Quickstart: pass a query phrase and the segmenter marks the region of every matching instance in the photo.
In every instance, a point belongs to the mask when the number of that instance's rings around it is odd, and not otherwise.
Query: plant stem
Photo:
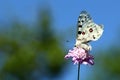
[[[80,63],[78,63],[78,75],[77,80],[80,80]]]

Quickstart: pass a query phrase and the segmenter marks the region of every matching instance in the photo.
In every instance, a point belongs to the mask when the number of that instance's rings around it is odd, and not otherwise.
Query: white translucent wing
[[[82,11],[79,16],[78,20],[77,35],[75,46],[79,46],[83,48],[88,51],[91,50],[92,47],[88,44],[90,41],[95,41],[99,39],[103,33],[103,26],[99,25],[98,25],[92,21],[92,19],[89,14],[85,11]]]
[[[84,38],[86,38],[86,41],[96,41],[97,40],[102,36],[103,32],[103,26],[95,24],[94,22],[88,22],[90,23],[86,23],[84,26],[82,31],[85,32],[86,35],[84,35]]]
[[[82,36],[84,35],[80,35],[85,33],[81,33],[84,31],[82,31],[84,26],[83,25],[89,22],[92,22],[92,18],[91,17],[86,11],[82,11],[79,16],[78,20],[77,31],[77,39],[82,43],[83,42],[87,42],[85,41],[84,41],[83,37],[87,36],[86,35]]]

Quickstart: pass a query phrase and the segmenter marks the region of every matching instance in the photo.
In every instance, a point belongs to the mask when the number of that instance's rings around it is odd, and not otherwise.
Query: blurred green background
[[[75,42],[76,30],[77,18],[79,15],[80,11],[85,10],[86,10],[92,14],[93,20],[98,23],[103,23],[104,27],[104,31],[103,35],[99,41],[91,43],[93,47],[92,54],[95,58],[95,65],[93,66],[86,66],[82,65],[81,68],[81,77],[80,75],[81,80],[120,80],[120,45],[119,41],[120,37],[119,27],[120,21],[119,23],[120,15],[119,17],[120,12],[119,7],[118,8],[120,0],[115,2],[109,1],[103,1],[103,0],[96,2],[98,1],[72,1],[68,0],[64,1],[65,0],[58,1],[38,0],[32,1],[34,0],[25,0],[27,1],[22,0],[17,2],[18,1],[1,0],[0,3],[0,80],[76,80],[77,78],[77,65],[73,65],[73,63],[69,60],[65,60],[64,57],[66,53],[67,55],[68,50],[72,48]],[[102,4],[104,6],[99,6]],[[107,4],[108,6],[105,5]]]
[[[2,57],[4,61],[0,72],[0,79],[3,80],[39,80],[36,78],[40,78],[38,79],[42,80],[45,78],[43,77],[49,78],[49,80],[52,80],[52,77],[56,76],[60,73],[62,69],[64,64],[65,64],[64,59],[65,51],[63,50],[64,48],[65,47],[60,44],[62,44],[61,41],[62,39],[56,35],[54,30],[51,27],[52,20],[51,17],[49,10],[45,9],[39,12],[38,19],[35,26],[34,24],[34,26],[31,29],[29,25],[23,24],[18,21],[17,20],[13,21],[11,25],[8,25],[9,29],[1,30],[0,37],[0,45],[1,59]]]

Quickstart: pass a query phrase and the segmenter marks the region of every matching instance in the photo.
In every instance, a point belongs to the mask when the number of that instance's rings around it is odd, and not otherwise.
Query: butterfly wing
[[[82,30],[86,35],[83,36],[84,39],[85,37],[85,42],[94,41],[98,40],[102,35],[103,33],[103,26],[99,25],[97,25],[97,24],[93,22],[90,22],[83,25],[84,26]]]
[[[79,16],[78,18],[77,29],[77,37],[78,39],[81,34],[82,32],[83,25],[88,22],[91,22],[92,20],[91,16],[85,11],[82,11]]]
[[[94,41],[98,40],[101,36],[103,32],[103,26],[99,25],[98,25],[92,21],[92,19],[89,14],[85,11],[82,11],[79,16],[78,20],[77,35],[76,42],[75,46],[79,46],[83,48],[88,51],[91,50],[91,46],[88,44],[90,41]]]

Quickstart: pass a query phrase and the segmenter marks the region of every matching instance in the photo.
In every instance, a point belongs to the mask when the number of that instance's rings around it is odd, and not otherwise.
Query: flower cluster
[[[88,64],[93,65],[94,63],[93,59],[94,60],[93,56],[89,54],[89,52],[84,49],[80,47],[74,47],[73,50],[69,50],[68,54],[64,57],[67,59],[71,57],[72,57],[72,62],[73,60],[74,64],[79,64],[77,63],[84,64]]]

